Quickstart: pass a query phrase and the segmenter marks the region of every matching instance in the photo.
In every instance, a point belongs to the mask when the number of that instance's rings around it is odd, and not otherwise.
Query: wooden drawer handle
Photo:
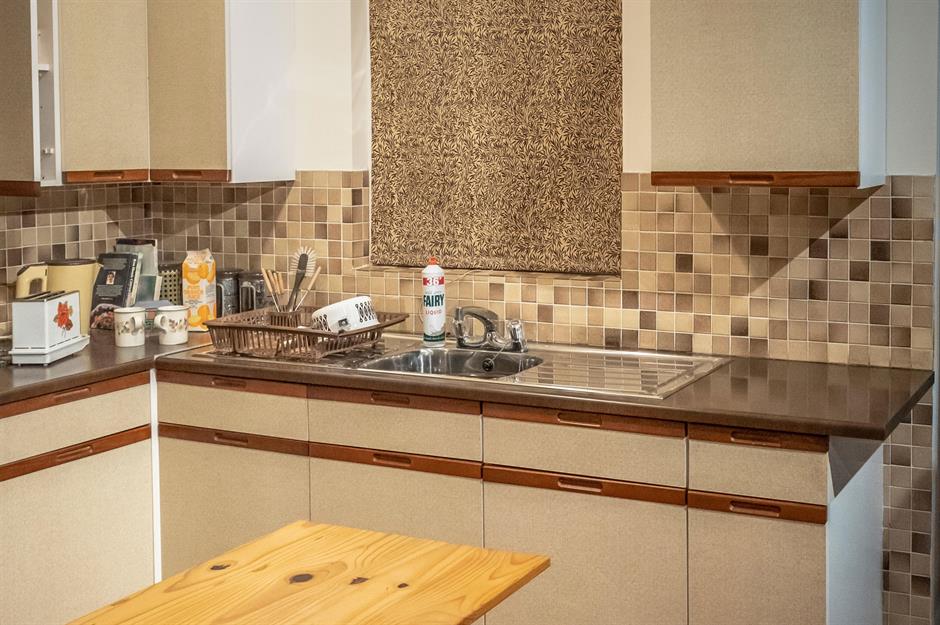
[[[739,431],[735,430],[730,433],[730,442],[738,444],[779,448],[783,446],[781,437],[772,433],[764,433],[744,431]]]
[[[561,424],[572,425],[587,427],[602,427],[602,419],[600,415],[588,413],[564,412],[558,412],[556,416],[557,422]]]
[[[213,435],[213,441],[216,443],[233,446],[242,447],[248,447],[249,442],[247,436],[243,437],[236,435],[215,432]]]
[[[204,178],[204,172],[201,170],[172,170],[169,177],[174,180],[200,180]]]
[[[371,392],[371,401],[377,404],[397,406],[409,406],[411,402],[410,396],[400,394],[379,392]]]
[[[54,464],[59,464],[67,462],[91,455],[93,454],[94,450],[92,445],[84,445],[84,446],[61,453],[55,456],[54,460]]]
[[[729,174],[729,184],[737,185],[760,186],[769,186],[774,184],[776,177],[774,174],[768,174],[764,175],[760,174]]]
[[[372,456],[373,463],[383,465],[401,467],[410,467],[412,464],[412,460],[409,456],[396,454],[380,453],[373,453]]]
[[[68,402],[90,394],[91,392],[91,387],[86,386],[86,387],[77,388],[55,394],[52,399],[54,403]]]
[[[210,386],[224,388],[237,388],[242,389],[247,387],[247,381],[245,380],[222,378],[212,378]]]
[[[599,493],[603,493],[603,486],[600,481],[580,478],[566,477],[559,477],[557,480],[558,487],[562,489],[567,490],[582,492]]]
[[[780,506],[760,504],[731,500],[728,505],[729,512],[775,518],[779,518],[781,514]]]

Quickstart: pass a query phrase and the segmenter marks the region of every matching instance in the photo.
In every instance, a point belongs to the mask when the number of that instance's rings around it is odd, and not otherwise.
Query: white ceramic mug
[[[145,345],[145,333],[146,311],[143,307],[126,307],[114,309],[114,321],[115,343],[118,347],[133,347]]]
[[[163,306],[158,308],[158,313],[154,319],[154,327],[158,329],[160,333],[158,341],[162,345],[172,345],[183,344],[188,341],[188,323],[189,307],[180,305],[174,305],[170,306]]]

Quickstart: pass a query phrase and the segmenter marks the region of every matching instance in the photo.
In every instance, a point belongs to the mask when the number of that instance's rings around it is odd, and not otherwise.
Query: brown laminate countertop
[[[156,357],[205,345],[210,342],[207,334],[191,333],[188,345],[160,346],[156,335],[148,336],[145,345],[140,347],[120,348],[115,346],[113,333],[109,332],[92,330],[90,344],[81,351],[49,365],[10,365],[0,368],[0,404],[31,398],[151,369]]]
[[[197,355],[195,350],[158,358],[157,369],[360,389],[532,406],[556,410],[579,411],[788,432],[883,440],[929,389],[934,381],[932,371],[747,358],[737,358],[662,400],[627,397],[611,397],[494,383],[473,379],[424,377],[282,363],[206,359]]]

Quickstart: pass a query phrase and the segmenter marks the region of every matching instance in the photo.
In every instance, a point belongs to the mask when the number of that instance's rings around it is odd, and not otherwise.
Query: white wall
[[[297,0],[297,73],[300,92],[297,123],[297,169],[368,169],[370,161],[371,127],[369,100],[368,0]],[[888,0],[888,95],[887,173],[933,175],[937,165],[937,100],[938,0]],[[651,170],[650,142],[650,45],[649,22],[650,0],[623,0],[624,171],[647,171]]]
[[[938,0],[888,0],[887,71],[888,97],[887,169],[889,174],[934,175],[936,170],[937,138]]]

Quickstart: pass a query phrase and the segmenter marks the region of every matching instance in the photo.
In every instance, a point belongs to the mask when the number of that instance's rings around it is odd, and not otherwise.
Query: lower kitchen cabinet
[[[464,477],[391,466],[382,463],[406,463],[414,457],[369,450],[357,450],[368,460],[377,459],[371,464],[314,457],[310,459],[311,519],[315,522],[329,523],[463,544],[479,546],[483,545],[483,513],[482,486],[479,477]]]
[[[689,508],[689,625],[791,625],[825,625],[827,600],[826,525],[719,511]]]
[[[551,559],[551,567],[486,615],[486,625],[656,625],[683,624],[687,622],[687,566],[686,507],[679,505],[484,481],[485,546],[548,555]],[[594,480],[572,478],[568,483],[573,489],[593,489]]]
[[[153,583],[153,523],[150,439],[68,461],[64,457],[61,464],[0,482],[0,622],[4,625],[51,625],[70,621]],[[74,454],[87,453],[87,446],[67,453]]]
[[[243,439],[229,434],[208,432],[208,436],[219,444],[160,436],[160,493],[163,577],[167,577],[295,521],[309,518],[310,492],[307,456],[242,447]]]

